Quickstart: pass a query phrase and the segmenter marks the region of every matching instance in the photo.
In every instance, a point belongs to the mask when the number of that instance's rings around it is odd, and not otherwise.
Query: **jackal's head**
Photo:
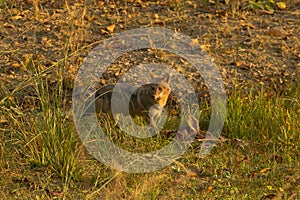
[[[165,105],[170,94],[171,93],[171,89],[169,85],[170,81],[170,78],[168,74],[167,76],[162,79],[159,83],[155,84],[153,84],[151,88],[152,90],[152,94],[155,101],[155,103],[160,104],[158,105],[163,106]]]

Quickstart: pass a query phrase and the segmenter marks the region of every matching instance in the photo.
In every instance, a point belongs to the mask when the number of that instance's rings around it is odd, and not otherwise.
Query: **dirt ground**
[[[4,130],[1,138],[8,138],[0,147],[0,157],[4,155],[4,149],[11,146],[12,128],[8,127],[9,121],[2,115],[2,111],[12,109],[16,114],[18,120],[27,128],[39,115],[27,119],[23,112],[39,113],[37,93],[32,85],[38,81],[32,81],[34,77],[42,74],[50,91],[53,86],[62,79],[69,98],[65,102],[70,109],[73,84],[77,73],[87,55],[99,44],[104,40],[118,33],[136,28],[151,27],[164,27],[184,34],[190,37],[208,53],[220,71],[228,94],[235,89],[247,91],[251,88],[260,89],[262,85],[269,93],[281,94],[286,92],[300,81],[300,0],[284,0],[287,7],[280,9],[273,4],[274,10],[273,14],[267,10],[249,9],[249,0],[240,0],[211,1],[205,5],[200,4],[206,0],[159,0],[155,1],[139,0],[116,1],[74,0],[57,1],[53,0],[0,0],[0,132]],[[207,89],[200,75],[196,73],[190,63],[176,55],[153,49],[145,49],[141,51],[126,53],[112,63],[99,81],[101,85],[115,81],[132,67],[139,64],[160,63],[171,66],[187,78],[195,89],[199,97],[206,97]],[[14,164],[0,160],[0,167],[4,176],[0,178],[0,187],[9,189],[9,194],[20,194],[20,199],[24,198],[23,186],[29,188],[27,196],[34,195],[33,190],[59,197],[63,194],[43,188],[57,188],[56,180],[46,173],[41,178],[37,175],[39,181],[27,179],[27,172],[29,177],[36,172],[24,160],[23,155],[18,149],[14,149],[11,155]],[[292,179],[289,171],[296,171],[295,167],[288,168],[282,164],[282,168],[278,168],[278,173],[269,181],[278,182]],[[229,185],[234,184],[238,188],[240,183],[250,187],[249,191],[257,192],[263,184],[245,181],[244,171],[239,168],[241,172],[241,182],[231,181]],[[234,155],[239,162],[233,161],[239,166],[248,161],[248,156],[241,160],[244,150],[243,144],[239,154],[230,149],[224,155],[223,160],[227,160],[228,155]],[[102,181],[95,176],[94,187],[87,177],[87,184],[85,194],[91,187],[98,188]],[[254,147],[254,154],[267,160],[273,155],[262,154]],[[224,172],[222,161],[215,157],[215,163],[209,165],[219,165],[219,171]],[[169,180],[162,175],[157,176],[165,181],[168,188]],[[179,180],[175,189],[181,190],[182,181]],[[209,184],[203,191],[211,192],[213,188]],[[79,189],[74,186],[72,193],[76,196]],[[256,171],[257,160],[253,159],[253,165]],[[87,172],[93,172],[93,168],[87,166]],[[116,188],[115,193],[119,195],[124,195]],[[207,166],[207,170],[214,170],[213,175],[217,170]],[[121,185],[121,190],[126,191],[130,190]],[[122,180],[116,180],[116,186],[120,182],[127,182]],[[258,165],[269,171],[262,163]],[[291,145],[292,153],[297,150]],[[148,184],[154,185],[155,179]],[[5,182],[14,184],[6,186]],[[220,182],[221,188],[225,182]],[[292,193],[297,193],[297,187]],[[3,189],[0,195],[6,193]],[[141,188],[148,186],[141,184]],[[251,189],[256,186],[256,190]]]
[[[295,84],[300,71],[300,45],[299,34],[300,4],[297,0],[287,2],[287,8],[283,10],[277,8],[273,14],[259,10],[247,10],[247,2],[243,1],[234,11],[233,3],[228,5],[222,2],[203,5],[198,1],[117,1],[37,1],[29,1],[21,1],[3,2],[1,11],[0,30],[0,69],[1,83],[11,91],[17,87],[19,83],[28,79],[37,65],[46,72],[46,76],[53,82],[57,81],[57,66],[64,66],[66,87],[72,88],[72,84],[77,71],[86,55],[103,40],[117,33],[135,28],[148,27],[163,27],[183,33],[199,42],[203,49],[207,51],[218,67],[225,83],[226,89],[230,92],[236,85],[240,88],[258,87],[263,86],[275,92],[282,92],[290,85]],[[177,70],[188,76],[195,87],[203,85],[199,76],[194,76],[187,69],[188,63],[184,62],[177,57],[168,57],[164,54],[153,51],[135,52],[133,56],[124,55],[111,66],[108,74],[101,83],[112,82],[124,73],[126,68],[136,63],[159,62],[170,64]]]

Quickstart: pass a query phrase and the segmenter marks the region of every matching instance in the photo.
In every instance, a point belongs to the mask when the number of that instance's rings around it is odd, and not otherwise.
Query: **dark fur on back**
[[[129,86],[122,86],[115,89],[116,90],[115,95],[117,103],[116,107],[114,111],[127,115],[130,114],[132,117],[141,116],[151,123],[152,126],[156,126],[156,123],[161,114],[163,108],[166,104],[171,90],[169,86],[169,77],[165,77],[158,83],[146,84],[136,89]],[[111,101],[115,84],[109,84],[99,89],[95,94],[96,98],[96,113],[103,113],[112,114]],[[124,110],[128,105],[125,105],[125,102],[129,102],[129,109],[128,111]],[[133,94],[130,96],[131,92]]]

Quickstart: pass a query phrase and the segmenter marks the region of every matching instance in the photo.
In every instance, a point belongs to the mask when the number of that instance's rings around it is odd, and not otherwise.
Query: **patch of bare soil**
[[[288,86],[295,83],[300,73],[300,47],[299,32],[300,4],[296,1],[287,1],[287,8],[283,10],[277,9],[272,15],[265,12],[244,10],[244,3],[239,6],[237,12],[233,14],[231,6],[224,3],[201,5],[199,1],[143,1],[139,0],[119,1],[50,1],[42,0],[35,4],[33,0],[5,2],[1,7],[0,24],[0,67],[1,84],[11,91],[18,88],[19,84],[29,79],[38,66],[42,70],[51,83],[57,82],[59,72],[58,66],[64,66],[64,76],[66,87],[72,88],[75,75],[83,60],[91,50],[104,40],[117,33],[135,28],[146,27],[164,27],[180,32],[198,40],[203,49],[207,51],[218,67],[225,83],[226,88],[229,92],[236,86],[240,88],[246,88],[263,86],[275,92],[285,91]],[[114,82],[131,67],[140,63],[151,63],[155,62],[164,63],[174,68],[187,77],[200,94],[205,87],[200,75],[194,73],[190,64],[179,57],[155,50],[142,51],[125,54],[110,66],[99,82],[103,84]]]
[[[62,79],[68,96],[66,105],[70,106],[73,84],[77,73],[85,57],[101,42],[117,33],[136,28],[147,27],[164,27],[184,34],[192,38],[201,45],[202,49],[208,52],[220,71],[228,94],[236,88],[247,91],[251,88],[259,89],[262,85],[271,93],[284,93],[294,84],[299,84],[300,66],[300,39],[299,35],[300,9],[300,0],[285,0],[287,7],[281,10],[276,7],[274,13],[247,9],[248,0],[242,0],[240,5],[227,4],[223,2],[201,5],[202,0],[154,0],[101,1],[95,0],[66,0],[62,1],[50,0],[0,0],[0,130],[4,132],[0,138],[8,137],[9,145],[5,142],[0,145],[0,156],[14,157],[12,163],[4,161],[0,162],[1,172],[0,185],[9,191],[1,190],[0,195],[15,195],[22,194],[21,198],[25,198],[23,188],[29,189],[32,198],[37,198],[36,194],[45,193],[54,198],[60,198],[64,195],[61,188],[63,184],[54,182],[48,174],[38,175],[24,162],[23,153],[16,157],[14,153],[6,155],[4,149],[9,152],[13,127],[8,127],[9,121],[2,113],[10,108],[16,115],[17,119],[30,127],[32,120],[30,116],[23,122],[26,117],[19,110],[25,113],[29,110],[38,109],[36,94],[33,87],[37,81],[33,81],[36,75],[41,73],[50,90]],[[170,66],[187,78],[196,91],[197,96],[206,98],[208,94],[206,86],[201,77],[189,62],[176,55],[154,49],[144,49],[144,50],[126,53],[112,63],[101,78],[95,81],[102,85],[116,81],[131,68],[139,64],[160,63]],[[93,188],[102,188],[107,184],[97,179],[93,183],[88,173],[84,176],[83,186],[88,192]],[[120,183],[125,181],[116,180],[116,186],[120,186],[120,192],[117,188],[112,189],[124,198],[122,191],[128,191]],[[19,107],[8,108],[4,104],[8,99],[15,102]],[[73,194],[78,199],[87,192],[79,194],[75,186]],[[178,177],[178,182],[181,186],[184,178]],[[213,186],[209,185],[205,191],[211,192]],[[160,175],[151,184],[164,177]],[[89,166],[87,172],[96,171]],[[152,74],[153,78],[160,74]],[[5,185],[6,181],[13,184]],[[141,188],[148,188],[142,184]],[[144,77],[135,77],[140,80]],[[20,151],[16,149],[11,152]],[[240,2],[235,0],[232,3]]]

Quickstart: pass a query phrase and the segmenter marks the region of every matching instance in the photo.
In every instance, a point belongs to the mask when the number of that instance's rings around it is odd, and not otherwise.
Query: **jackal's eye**
[[[162,92],[163,88],[160,86],[157,88],[158,92]]]
[[[157,91],[156,90],[156,86],[151,86],[152,93],[153,92]]]

